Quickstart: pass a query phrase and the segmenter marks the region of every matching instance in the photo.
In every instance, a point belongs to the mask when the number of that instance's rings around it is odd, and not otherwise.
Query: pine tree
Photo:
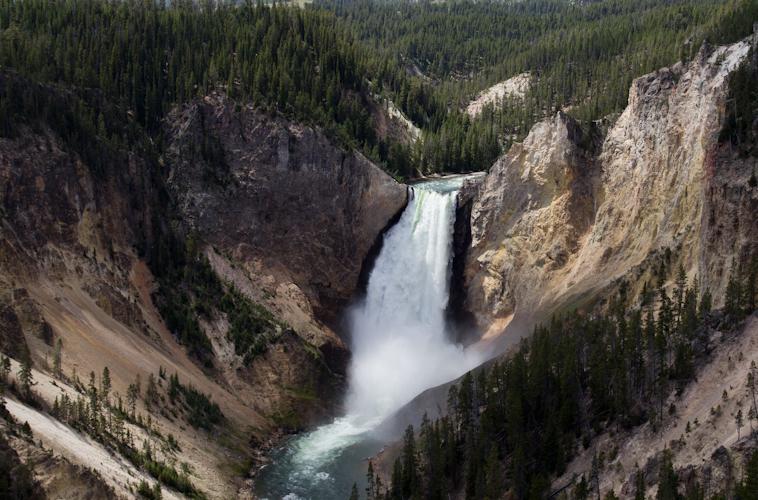
[[[587,500],[590,492],[589,488],[588,483],[584,475],[582,475],[581,479],[574,488],[573,492],[573,496],[574,500]]]
[[[359,492],[358,491],[357,485],[358,484],[354,483],[349,500],[360,500]]]
[[[752,256],[745,285],[747,312],[752,312],[756,307],[756,288],[758,284],[758,253],[756,253]]]
[[[112,431],[115,435],[118,441],[122,442],[124,437],[123,435],[124,423],[124,412],[119,410],[115,415],[115,419],[112,425],[113,429]]]
[[[20,355],[21,360],[18,377],[23,395],[26,400],[31,400],[32,394],[31,389],[34,384],[32,371],[33,363],[29,349],[27,344],[25,342],[22,347],[21,356]]]
[[[724,315],[727,321],[727,325],[732,328],[739,324],[744,318],[744,295],[743,272],[741,264],[737,265],[733,262],[732,270],[727,285],[724,307]]]
[[[150,373],[148,379],[145,396],[144,402],[145,406],[149,408],[152,402],[156,399],[157,395],[157,387],[153,373]]]
[[[656,500],[681,500],[681,494],[679,494],[678,489],[679,479],[673,468],[670,451],[664,450],[663,458],[661,464],[659,472],[659,487]]]
[[[486,480],[485,497],[492,499],[498,498],[498,497],[502,491],[500,463],[498,459],[498,452],[497,445],[492,445],[488,456],[485,469],[486,475]]]
[[[645,500],[645,481],[643,472],[640,469],[635,476],[634,485],[635,483],[635,491],[634,500]]]
[[[758,415],[758,367],[753,359],[750,365],[750,369],[747,376],[747,383],[748,393],[750,394],[752,401],[751,407],[754,411],[757,417]]]
[[[95,384],[95,375],[94,371],[91,371],[90,376],[90,381],[88,387],[88,393],[90,400],[89,402],[90,416],[89,420],[91,429],[96,435],[102,430],[99,428],[101,415],[100,410],[101,406],[100,403],[100,399],[97,388]]]
[[[62,340],[59,338],[56,342],[55,350],[53,360],[53,377],[60,379],[61,377],[62,351]]]
[[[111,390],[111,381],[109,369],[106,365],[103,370],[101,382],[101,397],[102,401],[107,407],[110,406],[109,399],[109,394]]]
[[[658,270],[658,277],[656,287],[659,291],[663,289],[666,283],[667,279],[667,270],[665,260],[661,260],[660,266]]]
[[[738,500],[758,500],[758,451],[754,451],[752,454],[745,471],[745,479],[737,486],[735,498]]]
[[[458,389],[456,385],[452,384],[448,392],[447,405],[447,409],[448,415],[451,415],[455,424],[457,430],[460,419],[458,412]]]
[[[374,471],[373,465],[371,461],[369,461],[367,473],[367,483],[368,485],[365,490],[366,490],[367,500],[376,500],[376,487]]]
[[[686,274],[682,264],[680,264],[677,271],[676,284],[676,288],[674,294],[676,313],[676,320],[677,324],[680,324],[682,320],[682,311],[684,304],[684,299],[687,282]]]
[[[405,431],[404,440],[404,444],[402,454],[402,463],[401,488],[402,494],[405,498],[409,498],[415,493],[417,485],[415,449],[415,440],[413,426],[409,425]]]
[[[178,396],[179,391],[179,387],[178,372],[173,375],[169,375],[169,384],[168,395],[171,402],[173,403]]]
[[[135,382],[129,385],[127,389],[127,395],[126,395],[128,403],[131,408],[132,412],[132,418],[135,418],[136,414],[136,402],[139,398],[141,393],[140,383],[140,374],[138,373],[135,378]]]
[[[8,382],[8,375],[11,370],[11,366],[10,359],[0,354],[0,382],[3,386],[7,386]]]
[[[397,456],[393,464],[393,470],[391,479],[390,490],[388,494],[390,498],[401,498],[401,488],[402,466],[400,459],[401,458]]]

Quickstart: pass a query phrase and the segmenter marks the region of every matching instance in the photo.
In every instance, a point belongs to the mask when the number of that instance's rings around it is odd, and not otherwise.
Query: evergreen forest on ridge
[[[630,80],[654,69],[692,58],[703,41],[727,44],[750,34],[758,8],[752,0],[647,1],[619,0],[573,4],[562,0],[511,2],[321,2],[299,8],[280,3],[229,2],[81,1],[3,0],[0,4],[0,63],[6,84],[0,98],[0,133],[10,137],[24,121],[31,125],[47,119],[75,150],[96,164],[104,149],[135,149],[154,159],[162,153],[161,119],[174,107],[217,89],[241,103],[249,103],[317,127],[343,148],[359,150],[402,179],[434,172],[485,171],[513,140],[522,140],[533,124],[560,109],[592,124],[625,108]],[[391,99],[423,133],[413,145],[379,137],[369,112],[372,95]],[[491,84],[528,71],[531,83],[524,100],[507,99],[502,108],[488,108],[474,119],[462,111],[468,100]],[[410,77],[405,70],[411,63],[421,68],[426,78]],[[65,97],[52,97],[48,86],[62,90]]]

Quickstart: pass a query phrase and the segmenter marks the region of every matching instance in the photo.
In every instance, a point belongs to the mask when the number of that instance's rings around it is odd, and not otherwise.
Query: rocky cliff
[[[529,336],[536,321],[551,325],[550,316],[576,307],[584,318],[608,318],[616,306],[639,310],[643,284],[659,281],[670,291],[680,264],[690,283],[697,277],[701,292],[712,291],[716,307],[723,305],[730,273],[749,263],[758,250],[758,189],[748,182],[758,162],[751,146],[742,147],[742,156],[719,138],[728,101],[728,80],[758,36],[728,47],[703,47],[693,61],[637,78],[630,90],[628,108],[612,123],[597,123],[582,127],[562,113],[535,126],[522,144],[517,144],[494,164],[485,179],[466,182],[459,191],[450,311],[464,326],[469,319],[477,328],[478,347],[498,355],[472,372],[478,392],[484,379],[477,376],[496,361],[523,367],[524,358],[514,358],[518,338]],[[670,456],[682,490],[692,497],[696,482],[706,490],[705,497],[733,489],[756,447],[755,434],[742,420],[751,402],[758,327],[755,310],[739,328],[730,329],[718,310],[698,330],[699,340],[684,344],[694,352],[692,373],[684,379],[671,370],[638,394],[665,379],[657,416],[654,409],[642,410],[640,422],[608,418],[584,408],[574,436],[584,435],[583,446],[570,445],[571,462],[546,484],[545,497],[570,498],[583,494],[575,487],[580,476],[591,479],[592,495],[632,499],[638,491],[634,480],[643,478],[646,496],[654,497],[663,478],[658,476],[664,456]],[[456,400],[451,385],[464,389],[462,378],[427,390],[387,419],[378,430],[396,440],[410,423],[417,429],[426,414],[433,419],[446,413],[446,403]],[[604,346],[638,344],[638,338],[613,335],[601,341],[591,340],[592,348],[579,347],[579,356],[625,363]],[[373,457],[385,480],[391,476],[393,459],[401,453],[399,443]],[[534,406],[520,416],[520,402],[503,406],[506,422],[519,422],[538,413]],[[483,429],[493,400],[481,404],[474,397],[474,410],[459,421],[478,415]],[[578,400],[589,407],[602,399],[602,390],[589,384]],[[520,466],[505,444],[504,473],[509,479],[517,475]],[[545,361],[539,336],[525,355],[530,365]],[[514,376],[505,382],[505,401],[526,382]],[[640,411],[648,401],[622,405],[625,411]],[[560,361],[548,361],[548,371],[560,372]],[[629,389],[626,380],[613,388],[615,395]],[[539,431],[529,435],[529,445],[540,442]],[[578,329],[591,338],[591,327]],[[591,366],[581,373],[593,378]],[[617,300],[623,288],[627,301]],[[469,450],[468,466],[476,460]],[[751,134],[758,130],[754,117]],[[549,423],[541,437],[549,436]],[[506,428],[498,437],[514,432]],[[610,369],[599,376],[612,377]],[[549,403],[552,412],[561,406]]]
[[[330,419],[339,408],[349,354],[344,342],[328,326],[355,291],[365,258],[387,224],[405,205],[406,190],[364,157],[337,149],[321,132],[236,105],[218,95],[176,110],[165,123],[166,153],[157,159],[139,148],[120,149],[119,141],[100,140],[104,169],[99,170],[44,123],[22,128],[15,138],[0,138],[0,197],[2,204],[0,235],[0,352],[18,359],[24,344],[29,346],[35,366],[35,397],[41,408],[51,411],[55,398],[67,393],[74,400],[91,372],[99,375],[108,366],[114,395],[125,399],[136,376],[159,381],[154,402],[137,397],[136,410],[163,438],[177,436],[179,449],[156,451],[158,459],[187,462],[193,484],[213,497],[230,497],[247,488],[242,478],[274,436]],[[154,303],[160,289],[147,264],[159,251],[160,239],[178,236],[182,242],[191,232],[200,235],[200,250],[221,282],[221,294],[233,287],[281,324],[267,340],[266,351],[247,361],[236,354],[226,313],[194,307],[199,328],[209,337],[212,351],[206,360],[198,359],[167,324]],[[129,495],[130,481],[143,474],[111,457],[96,441],[82,445],[74,430],[64,434],[51,418],[14,400],[8,407],[19,421],[29,420],[36,440],[74,463],[113,474],[105,478],[118,495]],[[218,404],[225,419],[211,430],[187,429],[186,416],[168,403],[166,372]],[[49,377],[58,340],[62,342],[61,379]],[[144,423],[125,423],[135,441],[149,438]],[[43,90],[60,99],[57,88]],[[182,292],[181,301],[195,300]]]
[[[462,309],[474,317],[485,339],[500,336],[504,345],[516,340],[525,326],[569,307],[588,308],[622,278],[633,282],[643,274],[640,265],[653,253],[668,248],[674,251],[674,265],[682,264],[690,277],[700,276],[701,283],[713,291],[717,303],[722,300],[728,273],[734,259],[745,263],[756,249],[755,190],[746,185],[754,159],[735,162],[717,139],[723,118],[729,73],[735,69],[754,41],[752,37],[735,45],[713,49],[705,45],[694,60],[685,66],[679,64],[636,79],[629,93],[629,104],[599,145],[594,134],[605,124],[598,123],[583,132],[563,113],[535,126],[522,144],[517,144],[494,165],[482,185],[464,187],[461,204],[471,199],[471,242],[466,252]]]
[[[178,206],[177,217],[211,243],[232,252],[235,258],[244,261],[261,260],[265,267],[276,271],[301,289],[319,318],[335,326],[341,309],[353,295],[365,257],[378,235],[406,204],[406,189],[357,152],[351,155],[331,145],[325,136],[303,125],[278,119],[260,111],[236,106],[234,102],[217,97],[179,109],[169,117],[170,126],[167,161],[171,166],[169,187]],[[200,150],[207,141],[218,144],[225,154],[224,165],[213,167]]]
[[[531,297],[538,290],[543,290],[555,280],[566,276],[574,264],[581,236],[588,231],[593,218],[595,165],[589,152],[579,146],[582,132],[572,118],[560,112],[554,119],[537,124],[523,143],[514,145],[507,155],[500,158],[477,188],[471,209],[471,239],[464,276],[467,290],[464,307],[474,313],[478,325],[485,328],[484,338],[490,338],[510,323],[523,297]],[[465,203],[468,188],[464,188],[460,203]]]

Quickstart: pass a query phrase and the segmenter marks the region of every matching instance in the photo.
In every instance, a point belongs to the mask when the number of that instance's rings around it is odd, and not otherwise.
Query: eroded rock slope
[[[504,346],[518,339],[525,326],[570,307],[589,308],[604,290],[620,279],[636,280],[631,274],[652,253],[670,248],[691,278],[699,276],[703,290],[708,287],[720,304],[733,261],[745,263],[758,247],[755,201],[758,192],[746,184],[755,158],[735,161],[718,138],[724,112],[729,73],[736,68],[754,41],[753,37],[734,45],[712,49],[705,45],[695,59],[686,66],[679,64],[636,79],[629,93],[629,104],[598,146],[593,130],[580,132],[570,118],[561,114],[535,126],[523,143],[516,145],[494,165],[482,184],[463,186],[460,204],[471,203],[471,242],[466,253],[461,309],[472,316],[487,339],[500,336]]]
[[[136,415],[147,418],[162,437],[175,436],[180,448],[155,450],[157,459],[186,464],[193,484],[212,498],[230,498],[250,487],[243,481],[248,467],[260,460],[259,446],[267,446],[276,435],[318,423],[333,416],[339,408],[349,353],[343,340],[326,324],[355,291],[364,259],[386,225],[405,204],[406,190],[364,158],[335,148],[319,131],[242,108],[218,96],[177,110],[165,124],[166,153],[161,159],[120,149],[118,143],[101,139],[104,169],[97,170],[47,126],[25,127],[14,138],[0,138],[0,197],[2,204],[0,235],[0,352],[17,359],[27,344],[35,365],[35,399],[43,411],[51,412],[56,398],[68,393],[73,401],[93,371],[99,380],[105,366],[111,371],[112,402],[126,397],[139,374],[143,391],[135,402]],[[199,327],[210,338],[210,353],[199,359],[166,324],[153,299],[160,289],[147,264],[172,233],[184,241],[191,232],[199,235],[199,252],[222,282],[220,294],[233,288],[272,314],[278,325],[265,350],[247,361],[235,352],[226,313],[203,311],[202,304],[193,303]],[[169,404],[168,376],[174,374],[182,384],[210,397],[225,417],[210,430],[190,426],[174,404]],[[66,425],[39,416],[40,425],[31,425],[36,441],[57,444],[54,453],[99,472],[121,494],[130,495],[138,483],[129,484],[130,466],[109,474],[96,463],[83,463],[55,437]],[[61,379],[49,379],[58,340],[62,342]],[[151,435],[133,421],[127,427],[139,443]],[[10,395],[17,418],[34,411]],[[144,393],[148,379],[158,380],[157,394],[149,398]],[[181,292],[182,301],[195,301]]]
[[[240,260],[262,259],[266,267],[277,270],[302,290],[319,317],[334,323],[340,310],[352,296],[357,284],[362,264],[377,236],[406,204],[406,189],[360,154],[348,154],[330,144],[325,136],[300,124],[272,119],[264,113],[247,108],[235,108],[234,102],[222,99],[212,102],[210,98],[203,103],[192,104],[172,114],[168,161],[171,166],[169,185],[179,207],[179,219],[212,243],[231,251]],[[205,141],[218,144],[226,154],[226,166],[213,170],[195,149]]]

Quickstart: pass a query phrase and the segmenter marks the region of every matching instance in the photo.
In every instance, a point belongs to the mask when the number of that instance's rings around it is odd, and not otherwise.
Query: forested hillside
[[[95,88],[148,131],[158,133],[161,119],[172,107],[207,93],[220,85],[231,95],[259,103],[264,99],[271,107],[323,126],[334,125],[336,118],[354,120],[357,125],[336,131],[345,142],[355,141],[357,145],[374,144],[376,139],[366,125],[367,116],[361,115],[348,91],[360,91],[365,88],[364,76],[368,70],[366,54],[355,48],[350,35],[336,26],[329,14],[248,3],[242,5],[186,2],[172,2],[170,7],[152,1],[112,3],[98,1],[49,3],[33,1],[4,2],[0,8],[0,26],[3,30],[0,57],[3,65],[42,83],[68,84],[78,89]],[[6,118],[27,110],[8,110],[6,103],[3,113]],[[104,140],[110,136],[106,122]],[[95,126],[91,132],[103,132]]]
[[[564,475],[568,463],[608,428],[612,436],[649,422],[654,432],[676,418],[677,404],[667,402],[670,392],[681,395],[689,384],[697,383],[696,366],[702,366],[714,351],[714,326],[724,331],[721,341],[739,336],[739,326],[755,308],[758,257],[754,256],[748,270],[736,269],[729,280],[726,308],[713,313],[711,292],[700,290],[697,279],[689,285],[682,266],[676,272],[667,268],[670,254],[653,258],[656,278],[647,283],[635,304],[631,301],[629,283],[622,282],[606,306],[586,315],[575,311],[553,318],[548,325],[536,325],[530,339],[525,339],[512,357],[474,373],[470,372],[449,389],[447,416],[431,421],[425,415],[417,436],[412,426],[406,430],[402,452],[395,462],[387,488],[377,487],[377,478],[369,473],[369,499],[427,498],[441,500],[462,489],[466,499],[502,498],[502,491],[512,490],[518,498],[542,499],[550,496],[552,479]],[[673,470],[671,456],[664,453],[658,481],[657,500],[704,500],[704,485],[692,480],[680,494],[679,479]],[[618,456],[618,446],[609,455],[595,450],[591,470],[571,484],[571,498],[581,500],[600,495],[600,475]],[[755,404],[757,370],[753,361],[748,376],[748,405],[724,425],[740,426],[758,420],[758,408]],[[744,470],[744,480],[736,485],[734,499],[742,500],[755,499],[758,476],[758,451]],[[644,500],[646,486],[641,471],[630,495]],[[694,422],[694,426],[716,423],[722,412],[721,406],[711,409],[711,422]],[[608,500],[617,499],[612,489],[604,497]],[[682,443],[694,428],[688,423]]]
[[[78,137],[71,139],[83,151],[98,137],[113,144],[138,142],[135,127],[145,129],[153,139],[150,149],[161,155],[160,121],[172,107],[219,88],[240,102],[251,102],[320,128],[345,149],[356,148],[402,178],[433,172],[486,170],[510,140],[525,136],[533,124],[560,108],[585,121],[599,119],[623,109],[632,79],[650,70],[692,57],[703,40],[727,43],[750,33],[757,6],[752,1],[734,0],[726,4],[709,0],[670,2],[622,0],[575,5],[559,0],[511,3],[451,2],[442,4],[399,2],[326,3],[303,9],[253,3],[137,2],[110,3],[99,1],[49,3],[32,0],[22,2],[4,1],[0,7],[0,65],[35,82],[66,86],[75,102],[58,109],[34,85],[4,90],[0,107],[5,136],[13,133],[15,121],[35,121],[42,115]],[[390,97],[425,134],[414,146],[379,138],[370,113],[372,95]],[[513,99],[497,110],[488,109],[476,120],[459,111],[477,91],[520,72],[530,72],[532,83],[524,102]],[[407,76],[402,67],[416,63],[430,79]]]
[[[33,0],[24,2],[4,1],[0,6],[0,63],[8,76],[16,73],[37,84],[64,86],[73,100],[61,107],[51,102],[40,86],[21,83],[5,85],[0,98],[0,114],[3,136],[12,135],[21,123],[38,124],[40,119],[49,122],[65,137],[72,135],[72,145],[86,156],[98,139],[103,143],[130,149],[140,142],[136,129],[145,130],[153,140],[150,149],[162,154],[161,119],[175,106],[206,95],[213,90],[222,90],[241,103],[249,102],[324,130],[326,135],[346,149],[355,148],[404,177],[410,174],[408,149],[379,140],[369,111],[370,87],[378,72],[379,60],[355,42],[353,37],[330,13],[257,3],[171,2],[170,6],[154,1],[112,3],[98,0],[49,3]],[[399,68],[385,66],[382,77],[388,90],[400,91],[409,79]],[[493,160],[493,154],[484,155],[473,168],[480,169]]]
[[[656,69],[691,59],[703,42],[730,43],[749,35],[758,16],[758,5],[751,0],[713,1],[643,1],[623,0],[588,2],[567,2],[560,0],[512,2],[423,2],[359,0],[355,2],[321,2],[320,8],[332,11],[343,20],[358,39],[391,61],[390,67],[418,66],[435,88],[435,94],[452,108],[452,116],[480,91],[510,77],[526,72],[531,74],[531,87],[524,99],[508,98],[499,109],[486,109],[472,125],[494,130],[506,148],[508,139],[521,140],[535,124],[561,108],[580,120],[597,120],[621,111],[626,106],[628,90],[633,79]],[[433,169],[464,169],[468,163],[436,157],[449,147],[449,139],[469,126],[467,119],[429,120],[425,132],[423,158],[429,158]],[[396,103],[418,122],[422,115],[414,86],[409,86],[396,95]]]

